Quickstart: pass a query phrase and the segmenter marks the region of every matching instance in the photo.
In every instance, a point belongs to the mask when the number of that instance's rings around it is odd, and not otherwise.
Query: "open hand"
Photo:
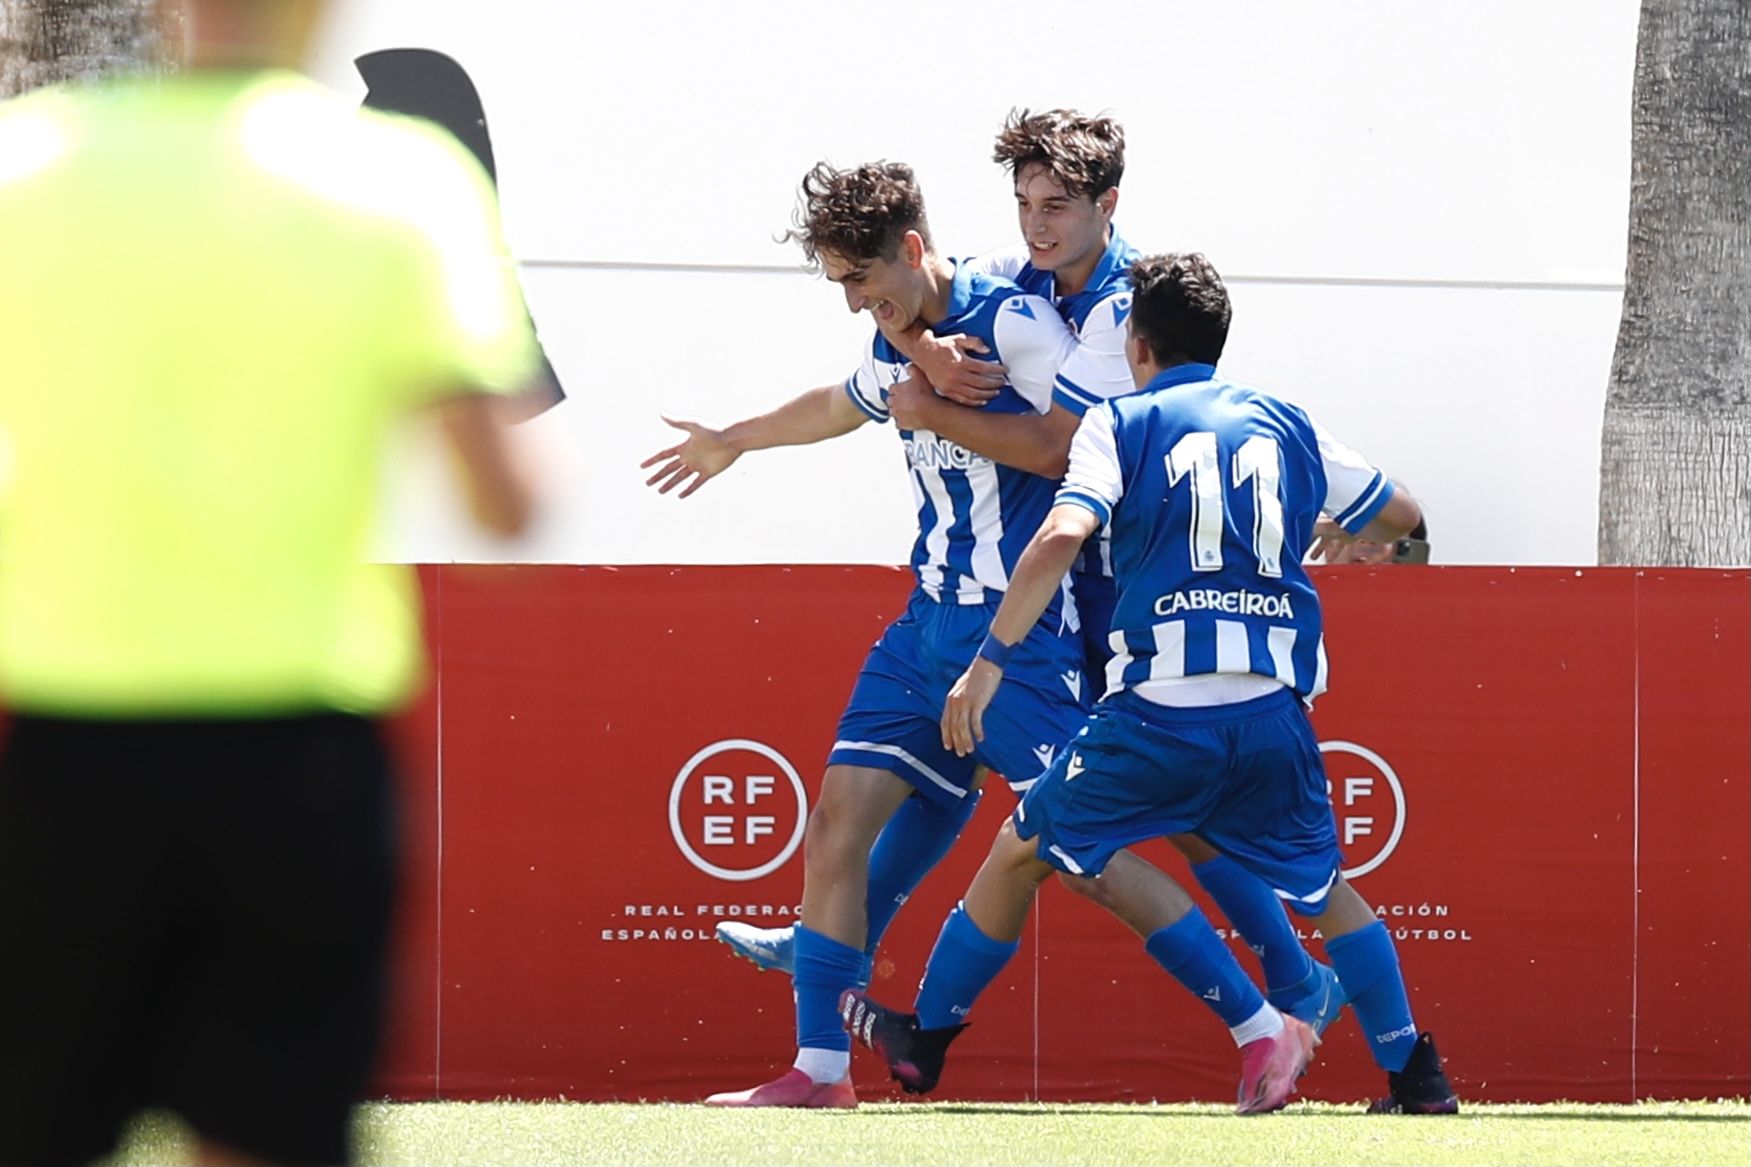
[[[679,443],[660,451],[640,464],[641,470],[662,464],[645,483],[666,494],[684,485],[679,497],[686,498],[734,462],[740,453],[726,440],[723,432],[696,422],[672,419],[665,416],[661,419],[668,425],[684,432],[688,436]]]
[[[1342,562],[1346,551],[1354,541],[1353,537],[1329,517],[1323,515],[1316,520],[1313,533],[1314,539],[1307,556],[1328,564]]]

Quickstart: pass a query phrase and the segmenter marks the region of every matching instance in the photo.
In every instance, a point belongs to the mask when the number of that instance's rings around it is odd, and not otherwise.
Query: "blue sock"
[[[921,1028],[931,1029],[948,1027],[964,1022],[975,1000],[999,973],[1019,948],[1019,942],[1001,942],[988,936],[969,918],[962,902],[948,915],[930,956],[915,1005]]]
[[[1280,901],[1268,883],[1229,858],[1220,855],[1208,861],[1191,865],[1191,872],[1261,961],[1268,994],[1275,1004],[1293,1004],[1305,991],[1301,987],[1313,974],[1312,961],[1298,939]]]
[[[862,967],[864,956],[860,950],[799,925],[795,929],[794,950],[795,970],[794,981],[798,1047],[850,1051],[850,1036],[843,1028],[838,1008],[840,994],[854,985]]]
[[[1395,947],[1385,925],[1377,921],[1355,932],[1325,941],[1325,950],[1339,978],[1377,1064],[1386,1071],[1400,1072],[1408,1061],[1417,1037]]]
[[[1253,1017],[1264,1005],[1264,998],[1196,906],[1174,924],[1152,933],[1145,942],[1146,949],[1157,962],[1191,992],[1203,1001],[1232,1029]]]
[[[907,799],[888,821],[871,850],[867,902],[868,924],[867,953],[873,955],[886,928],[925,875],[929,873],[954,844],[977,807],[981,792],[975,791],[949,807],[917,794]]]

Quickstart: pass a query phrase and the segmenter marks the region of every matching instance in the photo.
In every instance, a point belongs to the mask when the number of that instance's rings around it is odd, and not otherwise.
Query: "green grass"
[[[1243,1119],[1210,1105],[867,1104],[855,1112],[725,1111],[696,1106],[487,1103],[386,1104],[364,1108],[357,1125],[361,1163],[385,1165],[472,1164],[777,1165],[797,1164],[1022,1165],[1222,1164],[1645,1165],[1751,1165],[1751,1107],[1744,1101],[1603,1106],[1562,1103],[1542,1106],[1476,1106],[1453,1118],[1370,1117],[1353,1108],[1301,1102],[1276,1115]],[[169,1119],[151,1119],[139,1125],[116,1165],[187,1163],[185,1136]]]

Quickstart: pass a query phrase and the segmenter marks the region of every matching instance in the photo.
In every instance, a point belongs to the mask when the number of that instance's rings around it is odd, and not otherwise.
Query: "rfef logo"
[[[1339,844],[1349,865],[1343,872],[1345,879],[1355,879],[1376,869],[1392,854],[1402,835],[1407,816],[1404,792],[1396,773],[1380,755],[1360,745],[1344,741],[1321,742]]]
[[[673,782],[669,803],[669,821],[673,837],[682,854],[698,869],[721,880],[739,882],[761,878],[782,866],[801,845],[807,816],[806,792],[797,771],[780,752],[757,741],[730,738],[704,747],[684,764]]]

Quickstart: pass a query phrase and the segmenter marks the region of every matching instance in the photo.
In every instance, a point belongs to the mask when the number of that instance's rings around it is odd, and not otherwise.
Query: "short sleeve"
[[[1086,411],[1070,445],[1068,470],[1056,496],[1054,505],[1069,504],[1080,505],[1093,512],[1103,526],[1107,524],[1123,493],[1123,477],[1116,444],[1115,414],[1109,405]]]
[[[1097,304],[1084,323],[1079,338],[1059,369],[1054,384],[1054,399],[1078,417],[1100,402],[1133,393],[1136,387],[1125,352],[1126,326],[1132,299],[1130,291],[1111,296]]]
[[[962,261],[962,268],[975,274],[1016,280],[1028,261],[1027,248],[1018,245],[985,253],[976,257]]]
[[[1047,413],[1051,408],[1054,381],[1063,362],[1077,341],[1050,302],[1031,294],[1019,294],[1009,298],[998,310],[993,330],[999,356],[1008,369],[1009,384],[1039,413]]]
[[[1391,481],[1357,452],[1339,442],[1319,422],[1310,420],[1315,434],[1327,485],[1326,499],[1322,508],[1351,535],[1360,532],[1389,501],[1394,491]]]
[[[872,333],[866,344],[863,359],[858,367],[844,383],[844,391],[858,409],[877,422],[885,423],[891,420],[886,391],[896,380],[896,363],[881,359],[886,354],[878,351],[879,333]]]

